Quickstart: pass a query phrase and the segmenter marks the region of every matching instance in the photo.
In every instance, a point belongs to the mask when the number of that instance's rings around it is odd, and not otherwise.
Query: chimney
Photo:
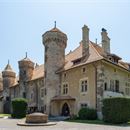
[[[102,29],[101,35],[102,37],[102,47],[104,51],[104,52],[109,53],[110,53],[110,38],[108,36],[107,30],[103,28]]]
[[[89,29],[85,24],[82,28],[82,56],[84,57],[89,56]]]

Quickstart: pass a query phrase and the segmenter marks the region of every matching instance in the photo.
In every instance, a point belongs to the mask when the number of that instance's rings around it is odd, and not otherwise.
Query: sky
[[[62,31],[67,34],[68,39],[66,51],[67,54],[70,50],[74,50],[79,44],[82,39],[82,27],[86,24],[90,29],[90,40],[95,42],[96,37],[99,44],[101,41],[101,29],[104,28],[106,29],[111,40],[111,52],[116,54],[121,57],[125,62],[130,62],[130,0],[0,0],[0,73],[4,69],[7,64],[9,59],[11,65],[14,71],[18,72],[18,61],[24,58],[26,51],[30,59],[36,63],[40,64],[44,64],[44,47],[42,43],[42,34],[54,27],[54,21],[58,22],[57,23],[57,27]]]

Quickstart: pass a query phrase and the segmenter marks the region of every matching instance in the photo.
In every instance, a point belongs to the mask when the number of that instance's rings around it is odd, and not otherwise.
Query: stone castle
[[[67,35],[55,27],[49,31],[45,32],[42,36],[43,40],[43,44],[45,48],[45,58],[44,65],[37,65],[26,56],[26,57],[18,62],[19,66],[19,74],[16,78],[16,73],[12,69],[9,63],[7,65],[0,76],[0,111],[6,113],[10,113],[10,103],[12,99],[20,97],[26,98],[28,101],[28,112],[40,111],[48,114],[54,116],[60,116],[58,115],[66,116],[71,115],[69,116],[77,115],[79,110],[83,107],[87,107],[96,109],[99,117],[101,118],[102,99],[107,97],[126,96],[124,97],[130,96],[130,63],[123,62],[121,58],[115,54],[111,53],[110,46],[110,39],[108,36],[107,30],[103,28],[101,34],[101,46],[97,43],[93,43],[89,38],[89,29],[85,24],[82,29],[82,39],[79,46],[74,50],[65,55],[65,49],[67,45]]]

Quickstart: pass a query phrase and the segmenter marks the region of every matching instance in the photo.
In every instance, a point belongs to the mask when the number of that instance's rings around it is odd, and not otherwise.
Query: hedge
[[[93,120],[97,119],[97,113],[95,109],[85,108],[81,108],[79,112],[78,111],[79,119],[84,120]]]
[[[126,98],[119,97],[115,98],[111,98],[105,99],[103,101],[103,106],[102,110],[103,116],[103,120],[106,122],[117,124],[121,123],[125,123],[129,121],[130,117],[130,99]]]
[[[12,112],[11,116],[14,118],[22,118],[26,116],[27,106],[27,100],[23,98],[16,98],[12,100]]]

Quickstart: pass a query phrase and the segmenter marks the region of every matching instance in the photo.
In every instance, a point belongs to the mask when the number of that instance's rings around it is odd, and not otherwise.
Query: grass
[[[11,117],[11,114],[0,114],[0,117],[7,117],[5,116]]]
[[[117,124],[107,123],[101,120],[96,119],[98,120],[87,120],[73,119],[69,119],[65,121],[70,122],[79,123],[92,124],[104,125],[108,125],[119,126],[130,126],[130,122],[122,124]]]

